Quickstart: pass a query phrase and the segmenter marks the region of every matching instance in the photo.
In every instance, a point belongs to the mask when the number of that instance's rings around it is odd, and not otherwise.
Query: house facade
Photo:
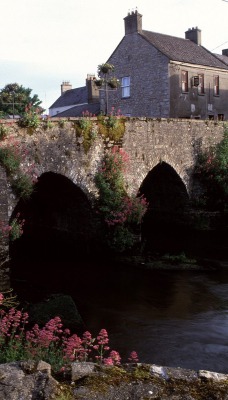
[[[111,108],[120,109],[122,114],[128,116],[162,117],[171,118],[228,119],[228,51],[224,50],[221,56],[211,53],[201,45],[201,31],[196,27],[185,32],[185,39],[144,30],[142,28],[142,15],[136,11],[128,14],[124,19],[125,25],[125,35],[121,41],[107,61],[115,66],[115,76],[120,80],[121,85],[117,90],[109,91],[108,95],[109,113]],[[101,109],[104,110],[105,99],[104,92],[101,92]]]

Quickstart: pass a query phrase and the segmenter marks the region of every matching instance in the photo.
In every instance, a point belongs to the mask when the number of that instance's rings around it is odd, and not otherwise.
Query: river
[[[87,328],[94,334],[98,333],[101,328],[106,328],[109,334],[111,347],[119,351],[125,362],[131,350],[137,351],[141,362],[152,363],[169,366],[196,369],[205,369],[219,372],[228,373],[228,270],[208,272],[142,270],[120,269],[113,271],[108,265],[99,272],[86,272],[84,281],[76,278],[73,285],[69,290],[79,308]]]
[[[197,370],[204,369],[219,372],[228,373],[228,269],[213,271],[195,271],[153,270],[138,269],[111,264],[107,262],[101,269],[94,265],[84,266],[73,263],[69,266],[62,260],[52,263],[48,260],[38,264],[30,259],[28,267],[20,271],[20,265],[15,266],[19,278],[23,277],[29,281],[33,281],[32,285],[26,286],[25,292],[32,291],[32,295],[42,286],[47,286],[49,291],[66,293],[72,296],[88,330],[95,336],[104,327],[109,334],[111,348],[119,351],[123,361],[127,361],[128,356],[133,349],[138,352],[140,362],[152,363],[166,366],[188,368]]]

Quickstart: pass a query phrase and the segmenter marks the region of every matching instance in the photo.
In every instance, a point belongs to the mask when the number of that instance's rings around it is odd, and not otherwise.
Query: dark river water
[[[95,335],[102,328],[106,328],[109,334],[111,347],[119,351],[125,361],[132,350],[137,351],[141,362],[154,363],[160,365],[197,369],[205,369],[219,372],[228,373],[228,270],[213,272],[199,272],[179,271],[119,270],[111,274],[108,264],[106,269],[96,275],[96,272],[84,280],[84,288],[76,284],[72,294],[80,310],[87,328]]]
[[[111,348],[120,352],[125,363],[132,349],[138,352],[140,362],[152,363],[166,366],[187,368],[196,370],[203,369],[219,372],[228,373],[228,269],[216,271],[197,271],[149,270],[126,268],[111,265],[107,262],[102,268],[91,267],[87,268],[70,268],[64,262],[53,265],[43,263],[38,266],[29,265],[30,277],[38,286],[38,279],[43,284],[48,285],[50,291],[68,293],[73,297],[87,329],[95,336],[104,327],[109,334]],[[35,277],[34,272],[40,273]]]

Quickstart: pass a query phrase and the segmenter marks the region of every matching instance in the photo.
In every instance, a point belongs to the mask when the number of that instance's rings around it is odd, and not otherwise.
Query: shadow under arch
[[[57,173],[48,172],[41,175],[38,180],[31,196],[27,201],[19,201],[13,213],[12,218],[19,213],[21,218],[25,219],[22,236],[10,245],[11,270],[12,280],[14,287],[18,281],[29,281],[55,287],[61,290],[65,282],[70,280],[74,281],[75,275],[82,265],[86,264],[91,255],[91,243],[93,243],[95,232],[93,221],[94,216],[91,204],[84,192],[69,179]]]
[[[139,194],[144,195],[149,203],[149,206],[144,218],[142,226],[142,237],[147,244],[148,248],[156,251],[181,251],[183,242],[183,233],[185,230],[188,223],[187,211],[189,204],[189,197],[185,186],[182,180],[175,170],[167,162],[161,162],[154,167],[148,174],[144,180],[139,190]]]

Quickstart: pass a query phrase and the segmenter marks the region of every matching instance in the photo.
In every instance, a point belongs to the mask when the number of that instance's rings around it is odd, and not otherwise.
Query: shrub
[[[199,180],[204,187],[205,191],[205,195],[204,200],[206,208],[213,209],[218,209],[223,210],[227,207],[228,195],[228,127],[225,127],[223,140],[216,146],[211,148],[207,151],[199,156],[197,164],[195,171]]]
[[[25,157],[26,153],[25,149],[21,148],[20,143],[14,140],[9,139],[8,143],[4,143],[4,145],[0,147],[0,162],[5,168],[8,175],[11,180],[13,189],[18,196],[26,200],[31,194],[33,190],[33,186],[36,179],[36,176],[33,170],[34,165],[32,164],[28,166],[26,172],[21,172],[21,164]]]
[[[20,119],[18,121],[18,125],[21,127],[23,127],[35,129],[40,125],[40,117],[38,113],[34,109],[30,103],[25,109],[25,111],[22,115]],[[38,109],[37,111],[39,112],[40,110]]]
[[[97,214],[103,227],[107,244],[115,250],[121,252],[132,247],[136,239],[135,231],[137,226],[140,225],[147,208],[147,204],[146,200],[143,196],[139,197],[131,196],[127,195],[124,185],[124,173],[128,160],[128,156],[122,149],[115,145],[110,152],[106,153],[100,169],[95,177],[95,181],[99,194],[99,198],[97,202]]]
[[[15,192],[17,196],[25,200],[26,199],[28,199],[31,195],[33,191],[34,187],[34,183],[31,176],[25,174],[19,173],[19,175],[15,177],[12,181],[12,187]]]
[[[15,152],[15,148],[11,147],[0,147],[0,161],[1,163],[5,168],[8,174],[13,174],[17,172],[20,166],[21,159],[20,159],[19,155]]]

